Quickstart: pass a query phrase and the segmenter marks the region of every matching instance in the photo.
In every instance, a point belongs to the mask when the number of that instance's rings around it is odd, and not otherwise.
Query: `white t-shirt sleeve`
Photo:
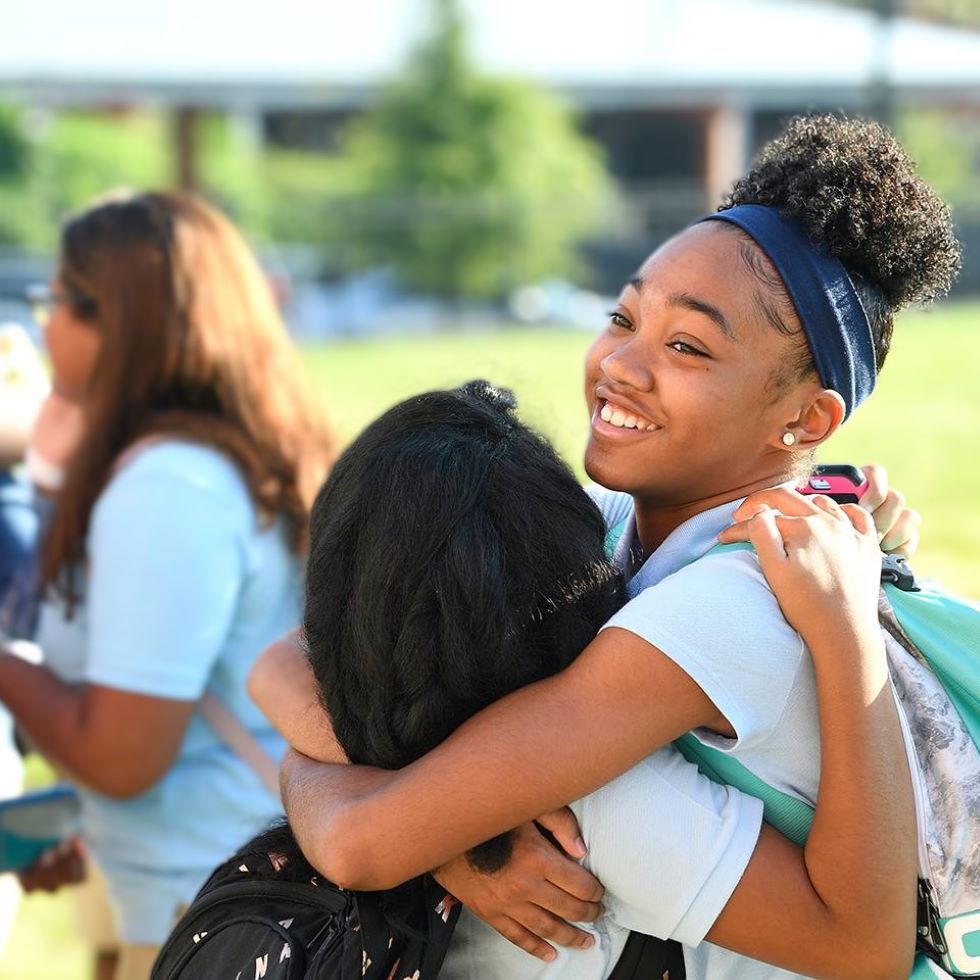
[[[636,596],[605,625],[630,631],[657,648],[681,667],[704,691],[736,731],[737,740],[725,740],[728,749],[762,743],[778,727],[801,670],[807,669],[808,655],[801,636],[787,623],[752,551],[739,550],[710,555],[688,565]],[[712,738],[713,746],[723,748]]]
[[[730,898],[754,852],[762,821],[762,802],[735,789],[711,782],[670,746],[658,752],[574,806],[589,850],[585,864],[605,885],[604,903],[611,918],[621,927],[664,938],[672,938],[692,946],[700,943]]]
[[[168,448],[149,449],[115,477],[99,499],[94,510],[88,543],[90,565],[87,595],[89,626],[85,679],[91,683],[131,692],[183,700],[196,700],[202,694],[209,674],[227,639],[243,580],[245,563],[240,528],[241,502],[204,473],[182,472],[166,464]]]

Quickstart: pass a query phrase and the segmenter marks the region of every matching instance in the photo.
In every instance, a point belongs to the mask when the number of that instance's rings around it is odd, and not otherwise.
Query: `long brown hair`
[[[102,343],[85,398],[85,434],[69,465],[43,553],[44,584],[59,583],[75,599],[63,576],[82,558],[92,509],[122,451],[147,435],[168,435],[214,446],[237,463],[257,509],[266,521],[281,515],[297,554],[305,550],[309,507],[335,455],[335,442],[322,416],[300,384],[295,357],[264,274],[241,235],[225,217],[199,199],[179,193],[149,193],[101,202],[66,223],[61,236],[59,280],[75,312],[101,333]]]

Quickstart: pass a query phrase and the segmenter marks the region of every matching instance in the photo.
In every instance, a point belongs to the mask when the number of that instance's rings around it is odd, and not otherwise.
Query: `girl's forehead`
[[[724,304],[734,317],[747,310],[754,291],[759,285],[742,256],[742,249],[751,246],[733,229],[718,222],[708,222],[689,227],[667,241],[649,255],[626,285],[652,300],[662,300],[664,296],[681,293],[699,298],[716,305]]]
[[[728,334],[755,347],[757,342],[772,347],[774,318],[785,322],[788,328],[795,326],[795,314],[774,268],[771,276],[759,275],[760,262],[768,263],[758,246],[735,228],[721,222],[705,222],[690,227],[671,238],[650,255],[623,289],[622,298],[638,302],[640,308],[652,311],[677,307],[711,312],[712,318],[729,326]],[[789,334],[792,329],[778,331]]]

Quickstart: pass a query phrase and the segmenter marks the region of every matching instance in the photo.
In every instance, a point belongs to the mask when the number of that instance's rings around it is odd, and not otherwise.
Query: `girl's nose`
[[[600,362],[602,371],[610,381],[640,391],[651,391],[655,385],[652,369],[652,358],[642,356],[642,352],[636,349],[633,344],[627,343],[609,352]]]

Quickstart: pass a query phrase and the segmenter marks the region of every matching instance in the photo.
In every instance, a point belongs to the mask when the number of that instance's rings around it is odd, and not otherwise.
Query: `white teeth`
[[[647,422],[633,414],[627,414],[625,410],[612,407],[606,402],[599,411],[599,417],[604,421],[616,427],[635,429],[639,431],[648,431],[656,427],[652,424]]]

